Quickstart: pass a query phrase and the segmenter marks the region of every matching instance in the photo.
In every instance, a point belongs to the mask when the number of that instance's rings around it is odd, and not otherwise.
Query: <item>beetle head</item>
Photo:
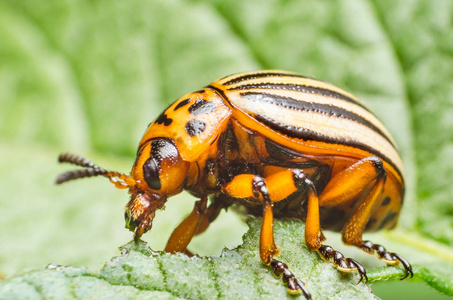
[[[181,192],[185,184],[189,167],[189,163],[182,159],[176,146],[171,139],[165,138],[156,138],[145,143],[138,149],[137,158],[131,172],[131,177],[135,178],[136,184],[130,188],[131,196],[131,201],[127,204],[125,213],[126,227],[135,232],[135,240],[151,228],[154,215],[156,210],[163,208],[167,198]]]
[[[109,178],[112,183],[118,188],[128,188],[131,198],[125,209],[125,214],[126,228],[135,232],[134,239],[136,241],[146,232],[151,229],[156,210],[163,208],[168,197],[181,192],[185,183],[189,167],[189,163],[185,161],[180,157],[179,152],[173,141],[167,138],[157,138],[144,143],[139,149],[136,160],[132,169],[130,175],[118,172],[106,170],[86,159],[80,156],[69,154],[63,154],[59,156],[59,162],[65,162],[84,167],[84,169],[66,172],[58,176],[57,180],[57,184],[80,178],[98,176],[103,176]]]

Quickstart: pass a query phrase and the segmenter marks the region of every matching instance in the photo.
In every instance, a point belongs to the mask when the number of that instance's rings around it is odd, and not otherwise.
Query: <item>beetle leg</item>
[[[366,252],[372,254],[376,253],[378,258],[389,265],[397,265],[401,263],[405,270],[405,275],[400,279],[402,280],[406,278],[410,275],[411,279],[413,275],[411,264],[401,256],[395,253],[387,251],[383,246],[367,241],[362,241],[362,233],[371,212],[372,202],[376,202],[377,195],[374,195],[370,193],[370,194],[361,205],[355,214],[351,218],[343,230],[343,240],[345,244],[354,245]],[[373,192],[381,184],[377,183],[371,192]],[[361,227],[356,227],[358,223]],[[366,221],[362,220],[366,218]]]
[[[252,182],[252,192],[257,199],[260,195],[263,202],[263,220],[260,235],[260,255],[261,259],[264,264],[269,265],[273,257],[278,255],[280,252],[278,248],[274,243],[273,228],[273,219],[272,202],[265,182],[263,178],[258,176],[254,176]]]
[[[206,196],[197,201],[196,201],[193,209],[191,213],[175,228],[170,237],[165,248],[165,251],[170,253],[183,252],[185,251],[188,245],[195,234],[200,223],[200,221],[207,208],[207,198]]]
[[[305,283],[295,277],[293,273],[289,269],[287,265],[280,261],[275,259],[274,256],[277,256],[280,252],[274,242],[273,229],[273,222],[272,201],[266,184],[263,178],[257,176],[253,178],[252,189],[256,197],[260,194],[263,200],[263,221],[260,236],[260,256],[263,263],[270,266],[275,276],[278,278],[282,275],[282,281],[287,287],[287,291],[291,294],[297,294],[302,291],[307,299],[311,299],[311,295],[305,286]]]
[[[319,196],[320,206],[323,207],[334,207],[350,200],[359,194],[374,182],[374,186],[376,186],[378,182],[376,181],[381,181],[379,189],[370,192],[369,194],[375,194],[376,198],[382,191],[384,181],[385,183],[386,174],[381,160],[375,156],[362,159],[339,173],[331,179]],[[365,223],[369,220],[366,218]],[[371,205],[367,205],[368,208]]]
[[[186,249],[188,245],[193,237],[204,232],[208,227],[218,216],[222,208],[228,207],[223,203],[215,200],[206,208],[207,197],[203,197],[202,199],[196,202],[192,211],[174,230],[169,239],[166,246],[165,251],[170,253],[183,252],[190,256],[194,255]]]
[[[337,174],[328,184],[320,195],[319,202],[321,207],[329,207],[336,206],[348,201],[359,194],[363,190],[372,185],[371,190],[359,207],[344,227],[342,232],[343,242],[348,245],[354,245],[367,252],[372,254],[376,250],[379,258],[388,264],[395,265],[402,263],[406,271],[404,278],[413,273],[410,264],[402,257],[394,253],[389,253],[381,245],[374,245],[370,242],[364,242],[362,236],[364,229],[383,190],[386,178],[386,173],[383,167],[383,162],[378,158],[374,156],[362,159],[345,170]],[[341,257],[336,253],[331,251],[327,245],[323,248],[318,250],[322,257],[328,260],[333,258],[334,262],[341,271],[345,271],[357,269],[361,275],[361,280],[367,276],[361,270],[366,271],[357,262],[345,261],[348,268],[344,269],[342,265],[335,262],[336,256]]]
[[[368,280],[365,268],[352,258],[345,258],[342,254],[331,247],[321,243],[325,240],[325,238],[322,233],[319,222],[319,200],[314,186],[311,180],[309,180],[303,172],[298,170],[293,170],[293,176],[295,185],[302,189],[304,185],[307,189],[308,202],[305,235],[305,239],[308,247],[312,250],[316,250],[324,260],[328,262],[332,261],[335,266],[341,271],[345,272],[349,272],[357,270],[360,275],[360,283],[363,279],[366,283]]]
[[[286,264],[273,258],[280,253],[279,248],[274,244],[273,227],[273,218],[272,203],[282,200],[298,190],[299,187],[295,185],[293,171],[287,170],[270,175],[265,179],[259,176],[248,174],[237,175],[234,179],[223,187],[223,191],[232,197],[243,198],[253,198],[262,201],[263,205],[263,221],[260,234],[260,257],[262,262],[266,265],[270,265],[272,271],[277,278],[282,277],[282,281],[287,287],[287,291],[292,294],[304,293],[307,300],[312,298],[304,283],[295,277]]]
[[[376,253],[377,257],[389,265],[397,265],[401,263],[405,269],[405,275],[399,280],[403,280],[410,275],[410,279],[413,277],[413,273],[412,268],[409,262],[399,255],[393,252],[389,252],[381,245],[372,243],[371,241],[364,241],[362,246],[359,248],[366,252],[372,254]]]
[[[373,184],[371,191],[343,229],[343,240],[346,244],[359,246],[363,243],[362,238],[363,230],[370,216],[374,206],[382,192],[386,176],[382,163],[376,156],[363,159],[341,172],[331,179],[319,197],[319,203],[321,207],[330,207],[339,205],[350,200],[359,194],[363,190]],[[364,280],[365,284],[368,280],[365,268],[356,261],[351,258],[345,258],[341,253],[326,245],[323,245],[316,250],[324,260],[333,262],[337,269],[343,272],[347,272],[358,271],[360,275],[359,283]]]
[[[287,289],[290,294],[297,294],[303,292],[307,300],[312,299],[310,293],[303,282],[294,276],[292,272],[288,268],[286,264],[276,259],[272,258],[270,264],[272,271],[276,278],[282,277],[282,280],[285,285],[287,285]]]
[[[198,235],[204,232],[208,227],[218,216],[223,208],[227,208],[230,204],[225,204],[221,202],[214,199],[213,201],[206,210],[204,214],[203,213],[201,217],[198,225],[196,230],[194,234],[194,236]]]
[[[260,256],[263,263],[269,265],[273,256],[278,255],[279,251],[274,242],[273,233],[273,220],[272,203],[280,201],[286,198],[290,195],[298,190],[299,186],[295,182],[294,178],[295,174],[292,169],[272,174],[265,179],[259,176],[248,174],[242,174],[238,175],[231,181],[221,188],[222,190],[231,197],[240,198],[253,198],[262,201],[263,207],[263,220],[260,237]],[[304,178],[306,178],[302,171],[295,172]],[[317,219],[318,223],[317,227],[319,230],[319,215]]]
[[[358,271],[360,276],[358,283],[362,282],[366,283],[368,282],[368,278],[366,274],[366,269],[359,263],[355,260],[351,258],[345,258],[342,253],[333,249],[331,246],[325,245],[321,245],[321,247],[317,249],[317,251],[323,259],[327,262],[332,262],[337,269],[343,272],[347,272]]]
[[[320,248],[325,238],[321,231],[319,213],[319,201],[315,186],[314,186],[313,182],[306,177],[305,173],[299,170],[293,170],[293,179],[296,186],[300,189],[306,187],[308,200],[305,233],[305,239],[308,247],[312,250],[316,250]]]

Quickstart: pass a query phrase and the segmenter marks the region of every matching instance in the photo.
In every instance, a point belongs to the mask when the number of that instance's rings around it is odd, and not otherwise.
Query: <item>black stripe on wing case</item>
[[[271,119],[265,116],[259,115],[252,116],[258,121],[263,124],[275,131],[280,132],[286,135],[291,138],[296,138],[304,140],[310,140],[323,142],[331,144],[339,144],[348,146],[363,150],[368,152],[381,158],[388,163],[394,168],[401,178],[403,178],[402,174],[398,167],[386,156],[377,150],[359,142],[347,141],[343,139],[335,137],[324,135],[304,128],[300,128],[293,126],[281,123]]]
[[[248,73],[245,75],[239,76],[228,81],[222,84],[225,85],[229,85],[238,83],[244,81],[254,79],[270,77],[281,77],[285,76],[288,77],[309,78],[311,77],[308,77],[292,73],[276,72],[262,72],[258,73]]]
[[[366,126],[383,137],[395,148],[391,139],[372,123],[364,118],[350,111],[331,105],[322,104],[302,101],[303,100],[298,100],[288,97],[284,97],[277,95],[265,93],[245,92],[244,93],[240,93],[241,97],[259,103],[270,103],[291,109],[311,112],[318,113],[338,118],[347,119],[361,124]]]
[[[260,83],[258,84],[246,84],[234,87],[228,88],[228,90],[237,90],[260,89],[288,90],[295,91],[305,93],[321,95],[327,97],[343,100],[354,104],[368,111],[369,110],[365,105],[358,101],[341,93],[327,89],[323,88],[306,85],[294,84],[288,84],[266,83]]]

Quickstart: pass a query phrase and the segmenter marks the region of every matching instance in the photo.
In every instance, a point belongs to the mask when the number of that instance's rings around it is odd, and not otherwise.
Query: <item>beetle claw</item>
[[[306,287],[304,282],[294,276],[295,275],[291,272],[286,264],[278,260],[271,258],[270,264],[272,271],[276,278],[282,277],[282,281],[286,286],[288,293],[295,295],[302,292],[307,300],[311,300],[312,298],[310,293]]]
[[[350,265],[355,267],[357,270],[360,276],[360,278],[358,282],[356,283],[358,284],[362,282],[366,284],[368,282],[368,278],[366,273],[366,269],[359,263],[355,260],[351,258],[348,258],[349,262],[350,260]]]
[[[401,256],[395,253],[386,251],[386,248],[381,245],[372,243],[371,241],[364,241],[363,245],[359,248],[368,253],[372,254],[376,252],[377,257],[389,265],[397,265],[400,263],[402,264],[405,270],[405,275],[399,280],[405,280],[410,274],[410,278],[413,278],[413,273],[411,264],[405,259]]]
[[[368,278],[366,273],[366,269],[359,263],[355,260],[351,258],[345,258],[342,253],[333,249],[331,246],[325,245],[321,245],[321,247],[317,250],[320,255],[324,260],[328,262],[332,262],[337,269],[343,272],[347,273],[352,272],[357,270],[360,276],[360,278],[357,284],[362,282],[366,283],[368,282]]]
[[[395,253],[392,253],[393,257],[394,257],[402,264],[405,269],[405,275],[399,280],[403,280],[406,279],[410,274],[410,278],[413,278],[413,272],[411,264],[405,259],[399,255]]]

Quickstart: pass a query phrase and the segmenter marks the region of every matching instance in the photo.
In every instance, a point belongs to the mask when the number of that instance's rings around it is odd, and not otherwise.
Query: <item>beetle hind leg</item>
[[[355,197],[362,191],[368,187],[372,188],[357,210],[345,226],[342,232],[343,242],[348,245],[354,245],[360,247],[363,243],[362,234],[375,205],[383,189],[386,177],[386,173],[381,160],[375,156],[371,156],[363,159],[352,165],[332,178],[319,196],[319,207],[334,207],[347,202]],[[346,258],[339,252],[326,245],[311,249],[317,250],[321,257],[325,260],[333,263],[337,269],[343,272],[347,272],[358,271],[360,278],[359,283],[363,281],[366,283],[368,279],[365,268],[352,258]],[[309,217],[312,212],[308,209],[307,218],[307,226]]]
[[[397,265],[402,264],[405,270],[405,275],[399,280],[405,280],[410,274],[410,278],[414,277],[411,264],[405,259],[401,256],[395,253],[386,251],[386,248],[381,245],[372,243],[371,241],[364,241],[362,245],[359,248],[368,253],[372,254],[376,253],[377,257],[384,262],[389,265]]]
[[[342,172],[338,173],[328,184],[320,195],[320,206],[327,207],[333,207],[346,202],[356,196],[361,191],[367,187],[371,188],[363,201],[343,228],[342,234],[343,242],[348,245],[353,245],[368,253],[373,254],[376,252],[378,258],[390,265],[397,265],[400,263],[405,267],[405,275],[403,279],[413,274],[411,266],[406,260],[397,254],[386,251],[386,249],[380,245],[374,244],[368,241],[364,242],[362,238],[363,232],[376,205],[381,198],[387,176],[381,160],[374,156],[362,159]],[[358,265],[358,263],[349,259],[345,261],[349,266]],[[334,255],[329,253],[326,257],[335,260]],[[363,279],[364,277],[358,266],[357,268]],[[337,268],[342,269],[341,265],[337,265]],[[331,251],[324,251],[325,254]],[[323,256],[321,249],[320,254]]]

